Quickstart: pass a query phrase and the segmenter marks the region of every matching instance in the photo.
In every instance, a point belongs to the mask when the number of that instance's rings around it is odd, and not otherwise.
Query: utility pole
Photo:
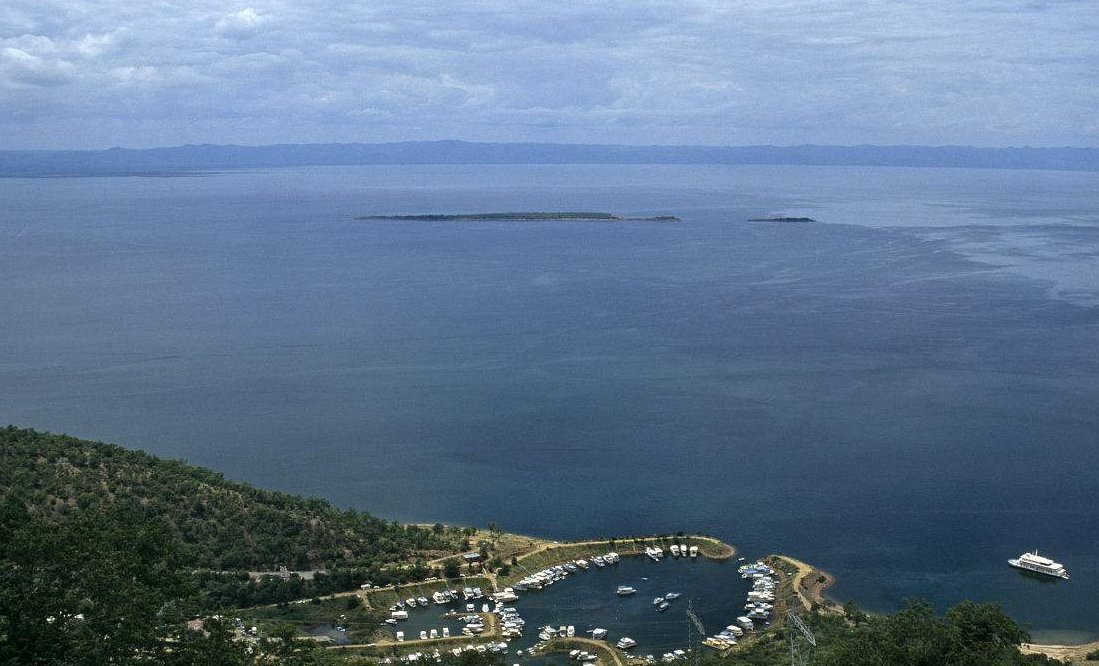
[[[687,609],[686,613],[688,634],[687,638],[688,650],[691,662],[691,666],[699,666],[701,657],[701,647],[703,638],[705,635],[705,630],[700,618],[693,612],[693,600],[688,599]],[[698,640],[694,639],[697,631]]]
[[[787,625],[786,630],[789,642],[791,666],[804,666],[808,664],[811,651],[817,644],[815,637],[795,610],[788,610],[786,614]],[[804,646],[801,641],[806,642]]]

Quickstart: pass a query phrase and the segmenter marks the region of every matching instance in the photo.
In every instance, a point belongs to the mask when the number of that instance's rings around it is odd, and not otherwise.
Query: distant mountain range
[[[189,145],[162,148],[71,151],[0,151],[0,176],[168,175],[229,169],[330,165],[466,164],[737,164],[852,166],[936,167],[1099,171],[1099,148],[986,148],[959,146],[836,146],[814,145],[788,146],[651,146],[521,143],[479,143],[459,141],[277,145],[255,146],[219,145]]]

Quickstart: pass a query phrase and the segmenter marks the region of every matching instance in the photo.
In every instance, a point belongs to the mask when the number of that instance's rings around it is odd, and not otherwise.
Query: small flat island
[[[749,218],[748,221],[753,222],[769,222],[792,223],[802,223],[815,222],[815,218],[805,217],[775,216],[777,217],[753,218]]]
[[[441,222],[497,221],[590,221],[605,222],[628,221],[678,221],[678,217],[667,215],[644,217],[626,217],[603,212],[583,212],[567,211],[565,212],[502,212],[463,214],[428,214],[406,215],[379,215],[357,216],[356,220],[385,220]]]

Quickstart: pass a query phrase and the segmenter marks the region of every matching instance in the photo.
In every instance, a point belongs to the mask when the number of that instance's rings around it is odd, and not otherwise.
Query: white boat
[[[419,632],[419,636],[420,640],[427,640],[427,632],[426,630],[422,630]]]
[[[605,562],[609,564],[616,564],[620,561],[620,557],[617,552],[611,551],[604,556]]]
[[[440,605],[448,603],[450,599],[448,594],[439,591],[433,592],[432,598],[435,603]]]
[[[691,545],[689,549],[689,554],[691,558],[697,558],[699,549],[697,545]]]
[[[667,610],[670,606],[670,605],[667,601],[663,601],[657,608],[658,612],[663,612]]]
[[[593,639],[598,640],[602,640],[607,636],[608,630],[604,628],[596,628],[591,631]]]
[[[567,637],[574,637],[575,635],[575,626],[573,625],[568,625],[566,629],[566,633]]]
[[[1033,553],[1027,552],[1023,553],[1017,558],[1008,560],[1009,565],[1016,568],[1066,580],[1071,578],[1063,565],[1045,557],[1040,556],[1036,549]]]
[[[449,627],[446,627],[442,628],[442,635],[445,639],[450,637],[450,631]]]
[[[605,566],[604,558],[601,556],[594,556],[593,561],[597,567],[601,567]]]
[[[680,547],[676,544],[672,544],[670,547],[671,554],[675,557],[680,557]]]
[[[630,586],[621,585],[617,587],[616,594],[619,596],[627,596],[632,595],[636,593],[636,589]]]
[[[688,552],[688,548],[686,544],[680,544],[679,547],[680,551],[683,556],[687,556]]]
[[[416,599],[411,597],[406,600],[405,599],[405,603],[408,607],[413,608],[417,605]]]
[[[417,602],[418,602],[420,606],[422,606],[426,607],[429,603],[427,598],[422,596],[417,598]]]
[[[409,613],[404,610],[399,610],[397,611],[393,611],[391,614],[392,619],[397,620],[407,620],[409,617]]]
[[[433,639],[437,639],[439,637],[438,630],[436,629],[430,629],[429,634],[429,638]]]
[[[754,626],[753,620],[745,616],[737,617],[737,623],[743,630],[748,631],[752,630]]]
[[[623,650],[633,648],[638,644],[631,638],[627,637],[623,637],[616,643],[616,647]]]
[[[399,642],[404,641],[405,637],[405,635],[403,631],[397,631],[396,634],[396,640]]]
[[[674,600],[680,597],[682,593],[672,592],[668,592],[663,598],[668,601]]]
[[[390,617],[392,618],[386,618],[385,623],[393,625],[397,625],[397,619]]]
[[[589,569],[590,565],[589,561],[582,559],[576,560],[576,565],[583,569]]]

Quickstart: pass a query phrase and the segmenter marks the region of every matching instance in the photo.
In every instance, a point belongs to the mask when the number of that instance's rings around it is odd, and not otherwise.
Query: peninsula
[[[548,212],[538,211],[534,212],[500,212],[465,214],[426,214],[404,215],[379,215],[357,216],[356,220],[386,220],[409,221],[444,222],[511,221],[591,221],[606,222],[629,221],[679,221],[678,217],[667,215],[644,217],[626,217],[603,212],[586,212],[582,211]]]

